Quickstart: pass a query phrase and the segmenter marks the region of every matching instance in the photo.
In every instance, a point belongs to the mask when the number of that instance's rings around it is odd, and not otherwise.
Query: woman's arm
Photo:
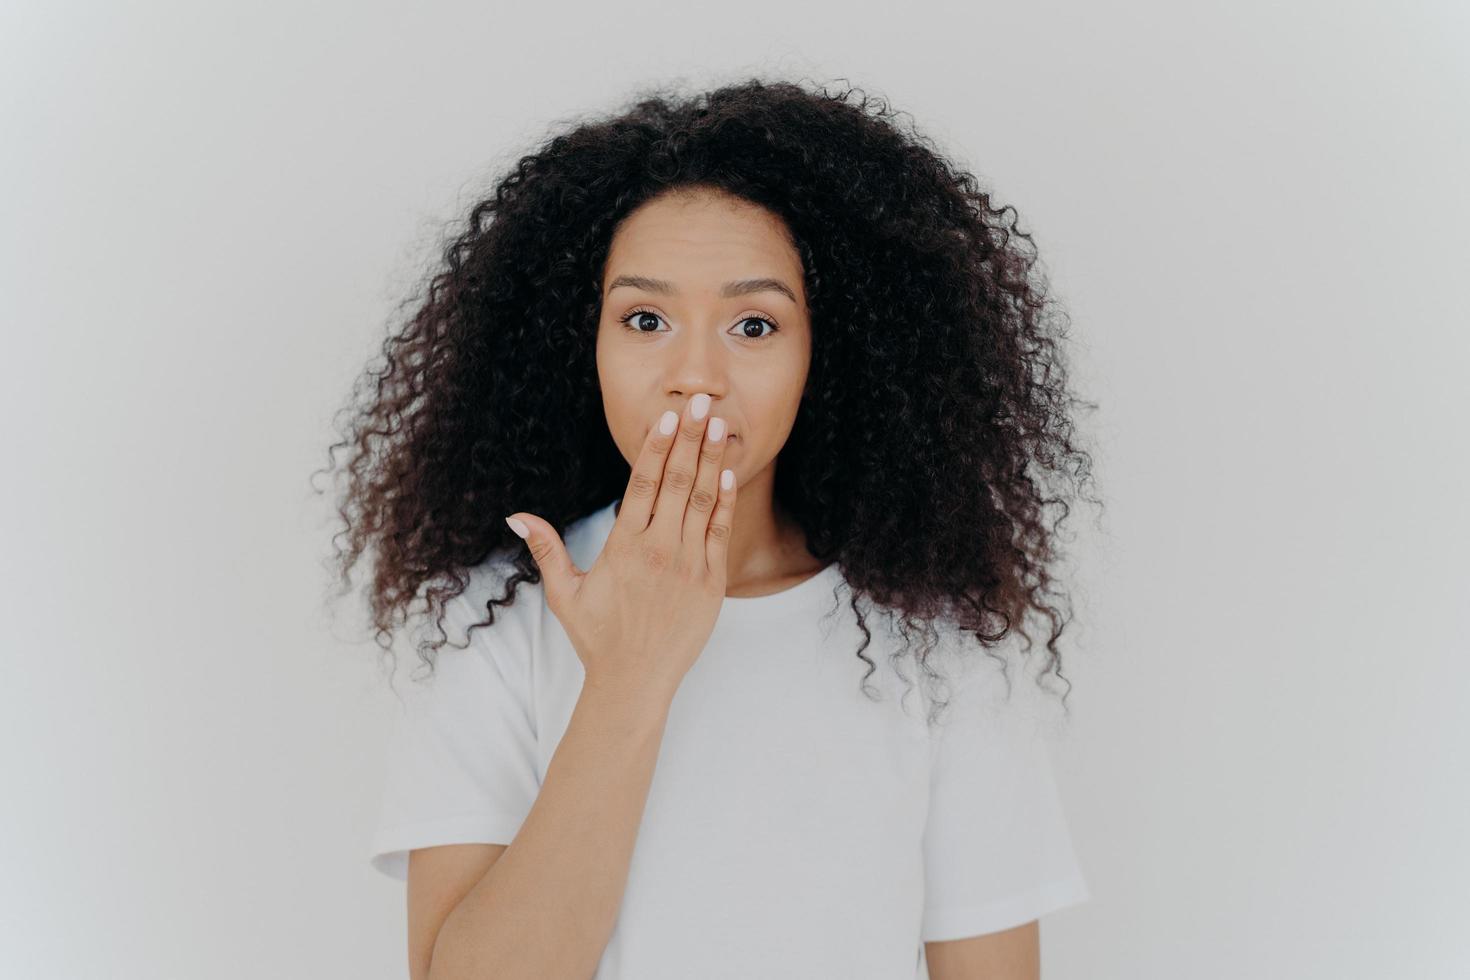
[[[542,788],[513,842],[447,916],[434,942],[429,980],[494,977],[500,980],[582,978],[592,976],[610,937],[625,888],[632,853],[660,747],[673,692],[655,685],[638,693],[585,683],[567,727],[549,764]]]
[[[956,940],[925,943],[925,956],[930,980],[1040,980],[1039,921],[1034,920],[1016,927],[993,933]]]

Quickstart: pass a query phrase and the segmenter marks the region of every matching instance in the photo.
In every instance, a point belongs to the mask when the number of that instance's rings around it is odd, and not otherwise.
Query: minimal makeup
[[[651,427],[665,410],[681,412],[689,399],[702,391],[712,398],[708,417],[724,419],[728,440],[724,466],[735,470],[742,498],[758,477],[769,483],[769,469],[793,426],[810,367],[811,335],[800,259],[780,218],[760,207],[713,191],[675,192],[650,201],[629,215],[615,232],[604,269],[597,343],[597,367],[609,429],[623,457],[633,464]]]

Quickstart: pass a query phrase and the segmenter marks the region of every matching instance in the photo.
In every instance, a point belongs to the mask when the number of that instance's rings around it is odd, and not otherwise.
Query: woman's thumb
[[[516,534],[526,540],[528,549],[542,572],[544,590],[549,600],[558,602],[568,586],[576,569],[561,538],[550,524],[535,516],[523,513],[506,517],[506,522]]]

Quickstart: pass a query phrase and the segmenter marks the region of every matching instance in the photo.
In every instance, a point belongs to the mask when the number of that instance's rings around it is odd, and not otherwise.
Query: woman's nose
[[[717,404],[722,396],[726,386],[724,355],[717,341],[696,338],[676,345],[672,350],[666,381],[666,390],[676,393],[687,399],[698,393],[708,393]]]

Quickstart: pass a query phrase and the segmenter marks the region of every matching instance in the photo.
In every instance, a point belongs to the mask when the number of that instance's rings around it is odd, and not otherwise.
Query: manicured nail
[[[678,423],[678,414],[671,410],[665,412],[660,420],[659,427],[659,431],[663,434],[667,435],[673,433]]]
[[[732,488],[734,484],[734,475],[733,471],[729,469],[724,469],[721,475],[721,485],[724,489],[728,490]]]
[[[695,395],[692,400],[691,407],[691,415],[694,420],[703,420],[708,412],[711,400],[710,395],[703,393]]]
[[[723,419],[718,417],[710,418],[707,428],[707,432],[708,440],[713,443],[717,443],[723,438],[725,430],[725,423]]]
[[[526,524],[518,519],[508,516],[505,520],[512,530],[523,539],[527,538],[529,533],[529,529]]]

